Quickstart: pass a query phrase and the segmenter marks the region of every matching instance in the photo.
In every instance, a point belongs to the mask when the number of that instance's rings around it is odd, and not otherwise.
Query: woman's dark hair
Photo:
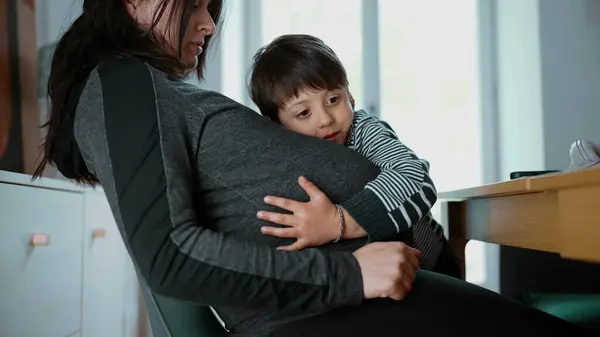
[[[279,123],[278,110],[284,106],[289,100],[297,96],[300,90],[306,89],[327,90],[333,90],[341,88],[348,88],[349,84],[345,68],[333,50],[320,39],[314,36],[301,34],[291,34],[280,36],[267,45],[257,51],[253,59],[252,72],[249,83],[250,96],[259,109],[262,115],[268,117],[273,121]]]
[[[192,11],[197,4],[197,0],[162,0],[154,17],[153,23],[149,29],[142,29],[132,18],[125,8],[125,0],[84,0],[82,13],[62,36],[56,46],[52,59],[48,85],[48,93],[50,101],[50,119],[42,126],[48,130],[41,149],[39,164],[34,173],[33,178],[41,177],[47,165],[55,164],[64,176],[80,183],[93,185],[99,181],[86,167],[73,168],[82,163],[64,162],[65,152],[77,151],[77,158],[81,158],[74,140],[73,129],[74,113],[81,93],[91,71],[100,63],[109,59],[127,57],[135,57],[172,76],[180,78],[186,76],[186,70],[178,57],[173,57],[162,50],[154,34],[153,30],[163,15],[169,15],[168,21],[179,19],[179,47],[181,56],[181,46]],[[208,10],[218,28],[224,0],[211,0],[208,4]],[[202,80],[206,57],[206,52],[198,56],[197,76]],[[205,36],[205,51],[208,47],[212,36]],[[170,13],[165,13],[169,3],[173,3]]]

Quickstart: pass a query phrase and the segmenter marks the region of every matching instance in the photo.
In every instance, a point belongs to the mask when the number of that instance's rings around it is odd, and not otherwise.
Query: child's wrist
[[[344,226],[343,239],[354,239],[363,237],[368,236],[366,232],[354,219],[345,208],[342,207],[344,218],[345,224],[344,222]]]

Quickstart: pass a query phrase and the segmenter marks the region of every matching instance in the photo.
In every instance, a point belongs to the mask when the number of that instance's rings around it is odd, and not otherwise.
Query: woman
[[[203,91],[179,80],[195,68],[201,77],[206,48],[221,14],[221,0],[84,0],[83,13],[60,40],[53,59],[49,84],[51,112],[39,175],[48,163],[54,163],[65,176],[89,184],[100,183],[104,188],[123,237],[144,284],[154,336],[199,336],[197,330],[177,331],[183,310],[192,310],[188,322],[193,322],[194,307],[211,304],[230,331],[241,336],[289,336],[293,335],[346,336],[434,335],[463,336],[471,334],[502,335],[527,329],[529,335],[550,336],[575,336],[583,333],[566,322],[516,304],[497,295],[459,281],[431,273],[419,272],[415,279],[418,252],[399,242],[366,243],[362,236],[376,230],[378,223],[361,224],[361,228],[349,228],[342,243],[298,252],[275,251],[281,240],[262,235],[254,212],[265,207],[261,199],[269,193],[304,200],[303,192],[296,184],[296,178],[303,174],[316,183],[332,201],[340,203],[362,189],[379,171],[365,159],[342,146],[286,131],[220,94]],[[351,214],[370,211],[366,204],[346,202],[343,207]],[[459,315],[457,305],[465,305]]]

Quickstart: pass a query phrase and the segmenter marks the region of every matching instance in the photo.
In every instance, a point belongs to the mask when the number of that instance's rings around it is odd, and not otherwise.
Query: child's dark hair
[[[266,46],[258,50],[253,59],[252,73],[249,84],[251,98],[260,110],[261,114],[268,117],[275,122],[279,122],[278,109],[284,106],[289,100],[298,95],[299,91],[303,89],[332,90],[348,87],[347,73],[334,51],[319,38],[308,35],[284,35],[277,38]]]

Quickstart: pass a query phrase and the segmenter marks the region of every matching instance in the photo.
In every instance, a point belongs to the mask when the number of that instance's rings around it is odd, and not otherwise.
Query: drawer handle
[[[48,246],[49,244],[49,234],[45,233],[36,233],[31,236],[30,245],[33,246]]]
[[[92,231],[92,237],[95,238],[102,238],[106,237],[106,229],[102,228],[97,228]]]

